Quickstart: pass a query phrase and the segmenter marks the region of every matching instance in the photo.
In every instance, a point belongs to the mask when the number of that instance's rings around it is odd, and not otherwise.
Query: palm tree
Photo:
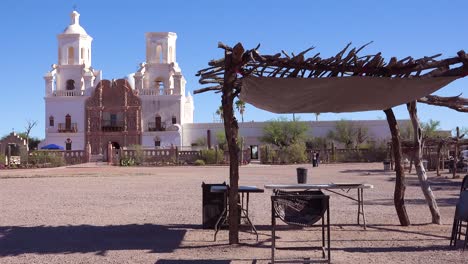
[[[318,121],[318,116],[319,118],[320,113],[314,113],[316,118],[315,122],[316,121]]]
[[[244,115],[245,109],[245,105],[246,105],[244,101],[240,100],[237,100],[235,103],[236,107],[239,112],[241,116],[241,121],[244,122],[243,113]]]
[[[217,114],[220,118],[220,120],[223,120],[223,109],[222,104],[216,111],[216,116]]]
[[[430,119],[427,123],[423,123],[422,125],[423,135],[426,137],[435,137],[437,134],[438,129],[439,131],[440,121],[438,121]]]

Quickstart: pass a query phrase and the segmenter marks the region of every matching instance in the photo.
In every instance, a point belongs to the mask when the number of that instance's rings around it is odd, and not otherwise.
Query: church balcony
[[[64,97],[71,96],[82,96],[84,95],[84,91],[82,90],[57,90],[53,92],[54,97],[55,96],[66,96]]]
[[[164,126],[161,126],[160,123],[158,127],[156,124],[156,122],[148,122],[148,130],[146,130],[151,132],[156,131],[164,131],[166,130]]]
[[[106,132],[119,132],[124,131],[124,123],[123,121],[107,120],[102,120],[101,131]]]
[[[142,96],[155,96],[170,95],[174,95],[174,90],[172,89],[161,89],[151,88],[149,89],[140,89],[139,91],[139,95]]]
[[[161,91],[158,89],[140,89],[139,91],[139,95],[148,96],[156,96],[161,95]]]
[[[74,133],[78,132],[77,125],[77,123],[72,123],[68,124],[64,123],[59,123],[58,126],[58,132],[61,133]]]

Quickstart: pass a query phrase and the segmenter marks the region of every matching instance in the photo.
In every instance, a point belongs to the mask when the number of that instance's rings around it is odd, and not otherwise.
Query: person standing
[[[312,157],[312,163],[313,167],[317,167],[317,153],[314,151],[313,150]]]
[[[319,165],[319,153],[321,152],[316,152],[316,167],[320,166]]]

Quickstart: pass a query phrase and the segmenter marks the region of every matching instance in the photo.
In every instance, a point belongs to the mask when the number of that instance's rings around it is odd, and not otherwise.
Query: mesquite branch
[[[351,43],[348,44],[334,56],[324,59],[317,53],[307,58],[306,54],[316,47],[311,47],[297,54],[287,52],[283,50],[279,53],[272,55],[261,55],[258,51],[259,45],[255,48],[244,52],[238,71],[238,79],[234,88],[240,91],[241,87],[241,79],[248,76],[286,78],[318,78],[352,76],[368,76],[402,78],[424,78],[450,76],[457,76],[462,77],[468,74],[468,56],[463,50],[458,52],[456,57],[438,60],[441,54],[415,59],[409,56],[399,60],[393,56],[387,63],[380,53],[362,56],[358,54],[371,42],[357,48],[350,49]],[[223,86],[224,66],[224,58],[208,62],[210,67],[198,71],[197,75],[200,79],[200,84],[213,83]],[[231,52],[232,48],[220,42],[218,47]],[[464,107],[450,107],[458,111],[468,111],[465,103]],[[200,89],[193,93],[200,93],[209,91],[209,89]],[[437,99],[433,104],[442,104]]]

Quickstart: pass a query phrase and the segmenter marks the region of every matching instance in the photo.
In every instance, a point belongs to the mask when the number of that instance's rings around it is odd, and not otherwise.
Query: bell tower
[[[85,128],[84,119],[84,106],[86,100],[94,89],[94,84],[99,82],[101,78],[101,71],[95,70],[91,67],[91,51],[92,37],[88,35],[84,28],[80,24],[80,14],[76,11],[72,11],[70,15],[70,24],[65,28],[63,32],[57,35],[58,45],[58,58],[57,63],[53,64],[51,70],[46,73],[44,77],[45,83],[45,108],[46,138],[42,144],[55,144],[61,146],[66,146],[72,150],[78,149],[83,151],[84,147],[84,132]]]
[[[61,34],[57,35],[58,43],[58,59],[56,79],[56,91],[83,91],[90,88],[93,84],[92,76],[84,73],[91,71],[91,47],[92,39],[80,24],[80,15],[77,11],[73,11],[70,15],[70,23]]]

